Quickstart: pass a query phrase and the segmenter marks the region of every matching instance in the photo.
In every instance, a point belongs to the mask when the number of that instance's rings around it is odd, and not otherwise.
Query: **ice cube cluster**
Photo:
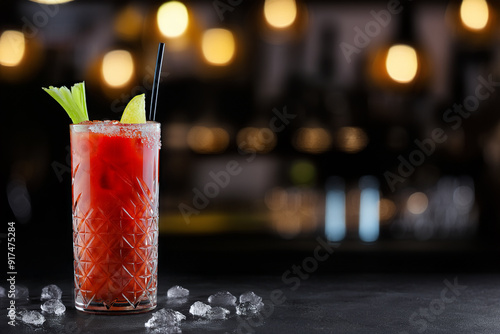
[[[169,299],[174,298],[183,298],[188,296],[189,294],[189,290],[186,289],[181,286],[177,285],[172,287],[167,291],[167,296]]]
[[[61,315],[65,312],[66,308],[62,302],[58,299],[50,299],[43,303],[41,306],[42,311],[43,311],[50,314]]]
[[[197,301],[193,304],[192,304],[189,310],[189,313],[195,316],[204,317],[207,315],[208,311],[212,310],[211,309],[211,306],[204,303],[200,301]]]
[[[52,284],[42,288],[41,297],[42,304],[40,306],[42,312],[46,314],[54,314],[59,316],[65,313],[66,309],[61,300],[62,296],[62,290],[56,285]],[[17,319],[23,323],[38,326],[42,325],[45,321],[45,317],[41,312],[34,310],[28,310],[24,309],[19,312]],[[29,299],[29,292],[28,288],[22,285],[16,285],[15,296],[16,299]]]
[[[230,314],[230,311],[225,308],[217,306],[213,307],[204,303],[200,301],[196,301],[195,303],[191,305],[189,312],[191,314],[194,316],[211,320],[219,320],[226,319],[226,316]]]
[[[66,309],[64,305],[61,300],[62,296],[62,290],[56,285],[52,284],[42,288],[41,296],[40,301],[44,302],[41,306],[41,310],[46,313],[50,314],[61,315],[65,313]]]
[[[239,298],[239,303],[236,307],[236,314],[239,315],[245,315],[243,316],[259,313],[264,306],[264,304],[261,297],[250,291],[242,294]]]
[[[145,323],[145,327],[153,330],[153,333],[181,333],[180,327],[181,321],[187,318],[181,313],[177,311],[170,309],[161,309],[158,311],[154,312],[149,320]]]
[[[229,292],[227,291],[221,291],[208,297],[208,302],[213,306],[219,306],[223,307],[234,306],[236,305],[237,298]]]
[[[62,297],[62,290],[56,285],[52,284],[42,288],[41,296],[40,301],[44,301],[52,299],[56,299],[60,300]]]
[[[40,312],[32,310],[21,310],[19,313],[20,321],[26,324],[36,325],[37,326],[41,325],[45,322],[45,318]]]
[[[201,301],[196,301],[190,306],[189,313],[196,318],[210,321],[227,319],[230,314],[235,311],[236,315],[241,316],[251,316],[257,314],[263,309],[264,305],[262,298],[251,291],[246,292],[242,294],[238,298],[228,291],[220,291],[213,294],[208,297],[208,305]],[[21,310],[15,318],[25,324],[40,326],[46,321],[44,314],[54,315],[59,316],[65,314],[66,308],[61,300],[62,296],[62,290],[57,286],[52,284],[47,286],[43,287],[40,300],[43,302],[40,307],[42,312],[31,310]],[[182,321],[187,319],[185,315],[172,309],[163,308],[151,314],[150,318],[144,325],[150,334],[157,333],[182,333],[180,326]],[[173,301],[186,300],[189,295],[189,290],[177,285],[170,288],[167,292],[167,298]],[[30,296],[27,287],[20,285],[16,285],[16,299],[26,299]],[[0,298],[5,291],[0,287]]]
[[[194,316],[204,318],[210,320],[221,320],[226,319],[230,312],[228,308],[235,307],[236,314],[242,316],[252,315],[260,312],[264,306],[264,304],[261,297],[250,291],[242,294],[239,298],[239,303],[237,303],[238,299],[228,291],[220,291],[208,297],[208,301],[210,305],[204,303],[200,301],[197,301],[191,305],[189,312]]]

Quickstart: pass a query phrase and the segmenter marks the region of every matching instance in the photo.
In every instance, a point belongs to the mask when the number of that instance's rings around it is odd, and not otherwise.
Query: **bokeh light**
[[[183,3],[176,1],[171,1],[163,4],[159,7],[157,14],[157,21],[158,27],[161,33],[166,37],[173,38],[181,36],[186,30],[188,26],[189,22],[189,18],[188,11],[186,7]]]
[[[236,45],[234,36],[232,32],[226,29],[217,28],[207,30],[203,33],[202,42],[202,52],[205,59],[209,64],[221,66],[229,64],[232,61],[236,51]]]
[[[304,127],[299,129],[295,134],[293,144],[296,149],[303,152],[314,154],[319,154],[327,151],[330,149],[332,142],[332,137],[326,129],[318,127],[312,128],[308,128]]]
[[[343,127],[339,129],[337,136],[337,144],[339,149],[347,153],[357,153],[363,150],[367,145],[369,140],[367,135],[362,128],[355,127]]]
[[[264,198],[265,204],[269,210],[275,211],[279,210],[284,209],[287,203],[287,191],[280,187],[276,187],[272,189],[268,191],[267,191]]]
[[[409,197],[407,201],[407,208],[409,212],[416,215],[421,214],[427,210],[428,204],[428,196],[421,192],[416,192],[409,196]]]
[[[129,40],[139,37],[143,27],[143,22],[144,18],[139,8],[135,6],[129,5],[119,12],[116,17],[114,23],[114,29],[117,34],[122,38]]]
[[[290,26],[295,22],[297,15],[297,8],[295,0],[266,0],[264,4],[264,16],[266,20],[269,25],[275,28],[281,29],[286,28]]]
[[[317,173],[315,165],[311,162],[306,160],[299,160],[292,163],[290,170],[290,177],[292,181],[295,185],[312,185],[315,181]]]
[[[262,154],[268,153],[272,151],[275,147],[277,142],[277,136],[270,128],[245,127],[238,132],[236,139],[238,147],[243,151],[250,152],[254,152]]]
[[[460,9],[460,17],[463,24],[467,29],[475,31],[484,29],[488,23],[489,19],[489,10],[487,2],[484,0],[463,0]]]
[[[188,123],[174,122],[163,125],[162,134],[163,132],[162,139],[162,146],[174,150],[180,150],[187,149],[188,145],[187,140],[190,127]]]
[[[455,190],[453,194],[453,200],[456,206],[461,207],[467,207],[471,206],[474,202],[475,198],[474,191],[471,187],[467,186],[460,186],[455,189]]]
[[[385,198],[381,198],[379,203],[380,219],[381,222],[388,222],[395,217],[397,210],[397,208],[395,204],[392,200]]]
[[[102,63],[102,74],[105,82],[110,86],[116,88],[122,87],[128,83],[132,77],[134,73],[134,63],[132,55],[129,51],[123,50],[115,50],[107,53],[104,57]]]
[[[188,133],[187,142],[189,146],[194,152],[204,154],[209,154],[220,153],[226,150],[229,144],[229,134],[225,129],[218,127],[195,126],[190,129]]]
[[[378,239],[380,231],[380,202],[379,181],[373,176],[362,176],[359,181],[360,194],[359,217],[359,236],[362,241],[367,242],[373,242]]]
[[[63,4],[64,3],[72,2],[74,0],[30,0],[30,1],[42,4],[49,5]]]
[[[9,67],[13,67],[19,65],[24,57],[26,44],[24,35],[22,32],[13,30],[5,30],[0,36],[0,65]]]
[[[285,238],[292,238],[302,233],[311,233],[315,231],[320,223],[320,215],[323,210],[322,206],[323,200],[322,196],[315,190],[310,188],[302,187],[284,189],[280,187],[276,187],[269,190],[265,196],[265,203],[269,211],[272,226],[276,233]]]
[[[341,177],[333,176],[328,179],[326,184],[325,213],[325,235],[329,241],[338,242],[344,239],[347,231],[346,226],[346,205],[345,182]]]
[[[388,50],[386,61],[386,68],[387,72],[391,78],[395,81],[399,83],[409,83],[414,80],[417,74],[419,66],[417,53],[415,49],[407,45],[400,44],[394,45]]]

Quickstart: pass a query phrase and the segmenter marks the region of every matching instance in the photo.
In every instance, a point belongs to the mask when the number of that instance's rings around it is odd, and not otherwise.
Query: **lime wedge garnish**
[[[145,114],[146,114],[145,105],[145,94],[141,94],[136,96],[130,100],[125,109],[121,118],[120,123],[126,123],[130,124],[137,123],[146,123],[146,119]]]
[[[50,95],[63,107],[74,124],[89,120],[87,110],[85,88],[84,82],[76,84],[72,86],[70,91],[67,87],[63,86],[59,88],[51,86],[48,88],[41,88],[45,91]]]

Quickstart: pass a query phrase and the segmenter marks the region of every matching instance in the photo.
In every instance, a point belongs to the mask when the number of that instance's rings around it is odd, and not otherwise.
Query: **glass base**
[[[157,307],[156,303],[152,304],[151,302],[146,301],[141,303],[135,307],[130,305],[129,303],[124,303],[120,304],[116,303],[112,306],[108,307],[102,303],[90,303],[87,307],[82,303],[75,302],[75,308],[79,311],[86,313],[95,314],[118,315],[132,314],[143,313],[153,310]]]

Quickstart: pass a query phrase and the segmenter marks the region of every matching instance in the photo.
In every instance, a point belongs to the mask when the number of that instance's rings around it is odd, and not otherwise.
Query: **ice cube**
[[[50,299],[41,305],[42,312],[43,311],[49,313],[58,315],[62,315],[65,312],[66,308],[62,302],[58,299]]]
[[[181,286],[177,285],[170,288],[167,292],[167,297],[170,298],[180,298],[187,297],[189,294],[189,290],[186,289]]]
[[[21,321],[27,324],[38,325],[36,326],[41,325],[45,322],[45,318],[40,312],[31,310],[32,311],[24,310],[20,312]]]
[[[262,298],[251,291],[247,292],[246,292],[240,295],[239,299],[240,303],[243,303],[248,302],[255,305],[260,303],[262,300]]]
[[[236,306],[236,314],[239,315],[249,315],[258,313],[264,307],[264,303],[260,302],[256,304],[252,304],[251,302],[247,301]]]
[[[215,294],[208,297],[208,301],[211,305],[216,306],[235,306],[236,304],[237,298],[229,292],[227,291],[220,291]]]
[[[229,310],[222,307],[213,307],[207,312],[206,317],[211,320],[219,320],[226,319],[226,317],[230,312]]]
[[[145,327],[153,329],[155,333],[180,333],[181,331],[179,327],[181,321],[187,318],[181,313],[177,311],[170,309],[161,309],[158,311],[153,313],[151,318],[145,323]]]
[[[40,300],[43,301],[53,299],[59,299],[59,301],[62,297],[62,290],[56,285],[52,284],[42,288],[41,296]]]
[[[211,306],[199,301],[196,301],[195,303],[191,305],[189,312],[191,314],[196,316],[205,317],[207,316],[208,311],[210,311],[212,307]]]
[[[29,291],[27,287],[23,285],[19,284],[16,284],[15,289],[15,299],[19,300],[24,299],[22,300],[29,299]]]
[[[5,288],[4,288],[0,286],[0,298],[4,298],[7,297]]]

